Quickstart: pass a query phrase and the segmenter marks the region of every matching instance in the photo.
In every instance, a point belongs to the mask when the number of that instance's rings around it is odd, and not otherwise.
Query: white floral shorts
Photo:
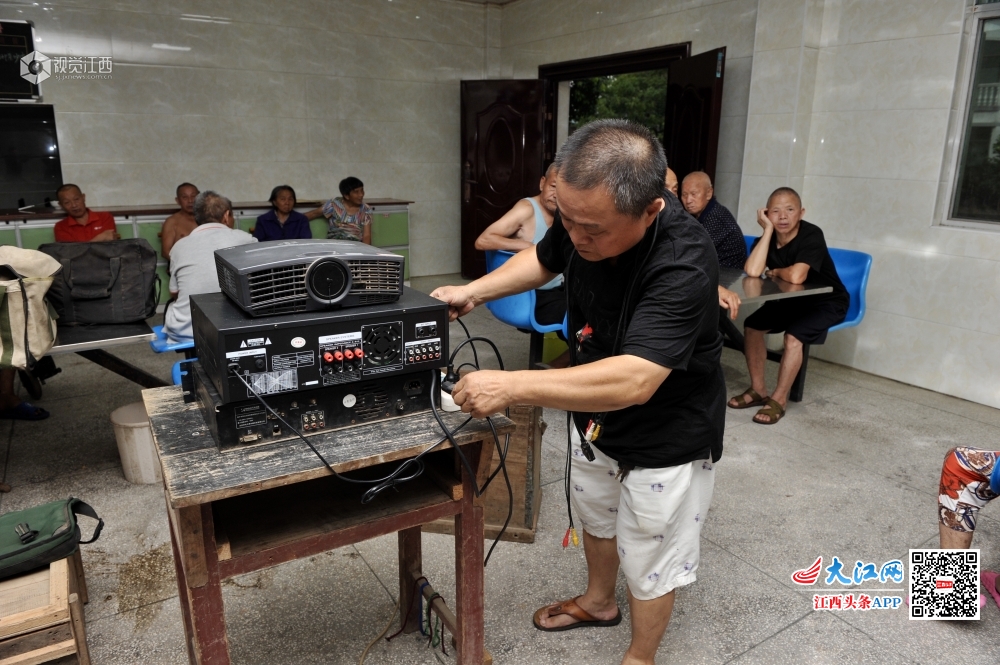
[[[710,459],[664,468],[633,468],[622,483],[615,479],[619,464],[594,447],[595,461],[589,462],[583,454],[574,431],[571,482],[572,505],[580,525],[590,535],[600,538],[616,538],[620,563],[632,595],[639,600],[651,600],[667,594],[675,588],[695,582],[699,561],[701,529],[708,512],[714,488],[714,466]]]

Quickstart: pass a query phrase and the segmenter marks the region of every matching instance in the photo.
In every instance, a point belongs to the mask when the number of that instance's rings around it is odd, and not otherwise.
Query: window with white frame
[[[949,217],[954,220],[1000,223],[1000,3],[996,0],[978,0],[970,35],[974,50],[971,65],[970,82],[965,111],[965,118]]]

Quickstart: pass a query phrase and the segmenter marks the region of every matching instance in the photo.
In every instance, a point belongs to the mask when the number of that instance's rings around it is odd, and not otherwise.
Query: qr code
[[[980,551],[976,549],[924,549],[910,551],[910,620],[979,620]]]

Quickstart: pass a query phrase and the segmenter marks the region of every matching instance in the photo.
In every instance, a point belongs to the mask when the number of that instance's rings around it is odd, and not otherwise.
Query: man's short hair
[[[361,180],[356,177],[351,176],[344,179],[339,183],[339,190],[342,196],[346,196],[356,189],[364,186]]]
[[[181,190],[186,187],[190,187],[195,189],[197,192],[198,188],[195,185],[189,182],[184,182],[177,186],[175,194],[178,198]]]
[[[551,162],[546,169],[544,173],[543,177],[547,179],[553,176],[553,175],[557,170],[558,168],[555,162]]]
[[[667,163],[661,143],[649,129],[632,121],[617,119],[607,119],[590,122],[571,134],[556,155],[555,164],[559,170],[559,178],[575,189],[589,190],[599,186],[605,187],[611,195],[617,212],[636,218],[640,217],[649,205],[663,195]]]
[[[70,183],[61,185],[56,191],[55,196],[57,201],[61,193],[70,189],[75,189],[82,194],[82,191],[78,185]]]
[[[793,196],[798,202],[799,208],[802,208],[802,201],[800,196],[797,191],[789,187],[780,187],[775,189],[768,198],[768,207],[772,199],[776,196],[783,194]]]
[[[223,217],[227,211],[232,212],[232,205],[230,200],[214,191],[207,190],[198,194],[195,200],[194,207],[194,215],[197,226],[208,223],[223,223]]]

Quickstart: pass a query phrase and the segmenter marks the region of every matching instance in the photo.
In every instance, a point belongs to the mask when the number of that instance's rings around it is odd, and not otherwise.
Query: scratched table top
[[[168,501],[175,508],[201,504],[330,475],[329,471],[307,445],[299,439],[252,445],[223,452],[217,448],[197,401],[185,404],[180,386],[143,390],[143,396],[163,474]],[[379,464],[410,458],[439,443],[445,436],[430,412],[312,435],[308,439],[339,474]],[[482,440],[491,441],[493,436],[487,420],[472,419],[453,435],[459,446]],[[470,417],[463,413],[441,413],[442,419],[453,432]],[[513,432],[515,423],[498,414],[492,418],[499,436]],[[450,443],[443,441],[437,449],[451,448]]]

